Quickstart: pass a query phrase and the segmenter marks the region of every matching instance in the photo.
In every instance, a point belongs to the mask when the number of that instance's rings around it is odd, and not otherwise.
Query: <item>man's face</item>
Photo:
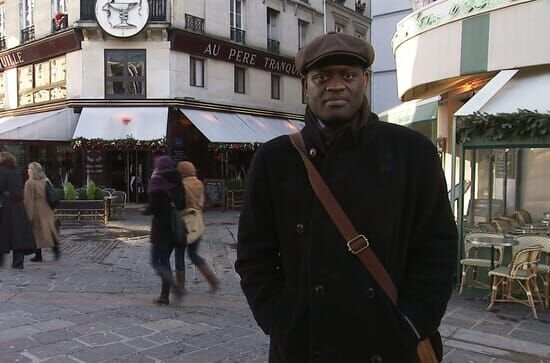
[[[314,115],[329,125],[344,123],[351,121],[361,108],[366,87],[368,83],[368,75],[361,66],[339,65],[328,65],[312,69],[308,71],[306,77],[302,80],[308,97],[308,103]]]

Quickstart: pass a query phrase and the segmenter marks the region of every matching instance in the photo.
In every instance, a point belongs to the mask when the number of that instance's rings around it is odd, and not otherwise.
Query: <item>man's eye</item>
[[[347,80],[353,80],[351,79],[355,78],[355,74],[351,73],[348,73],[344,75],[344,79]]]
[[[318,82],[322,82],[326,81],[327,77],[325,75],[319,74],[314,77],[314,80]]]

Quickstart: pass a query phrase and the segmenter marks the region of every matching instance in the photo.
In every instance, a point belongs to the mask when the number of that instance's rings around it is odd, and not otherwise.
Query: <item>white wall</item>
[[[521,177],[520,194],[521,198],[519,207],[530,212],[534,220],[539,220],[544,217],[543,213],[550,210],[550,194],[549,190],[550,180],[550,149],[522,149],[522,160]]]
[[[390,71],[388,72],[374,72],[371,76],[372,100],[371,105],[373,112],[378,114],[395,106],[401,103],[397,95],[397,80],[395,71]]]

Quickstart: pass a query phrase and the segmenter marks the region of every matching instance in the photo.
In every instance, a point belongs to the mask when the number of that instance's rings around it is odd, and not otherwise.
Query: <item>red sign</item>
[[[242,65],[264,70],[268,72],[282,74],[295,77],[301,77],[295,66],[294,59],[288,58],[225,41],[186,31],[175,29],[171,31],[171,49],[200,56]]]

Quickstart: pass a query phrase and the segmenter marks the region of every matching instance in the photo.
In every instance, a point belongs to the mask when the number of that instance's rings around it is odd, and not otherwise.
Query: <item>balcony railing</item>
[[[231,27],[230,33],[230,37],[232,41],[243,44],[245,43],[245,30],[236,28],[235,27]]]
[[[150,12],[149,21],[158,22],[163,22],[167,21],[167,0],[149,0],[149,8]]]
[[[273,53],[279,53],[279,46],[280,42],[277,40],[271,39],[267,39],[267,50]]]
[[[80,20],[95,20],[95,5],[96,1],[94,0],[80,0]]]
[[[22,43],[26,43],[31,41],[35,39],[35,34],[34,25],[32,25],[28,27],[21,30],[21,41]]]
[[[185,14],[185,29],[191,30],[191,31],[203,33],[204,31],[204,19],[188,14]]]
[[[62,14],[60,15],[56,15],[52,20],[52,32],[54,33],[62,30],[67,28],[68,26],[68,14]]]
[[[3,36],[1,37],[0,38],[0,50],[2,50],[6,49],[6,38],[7,37]]]

